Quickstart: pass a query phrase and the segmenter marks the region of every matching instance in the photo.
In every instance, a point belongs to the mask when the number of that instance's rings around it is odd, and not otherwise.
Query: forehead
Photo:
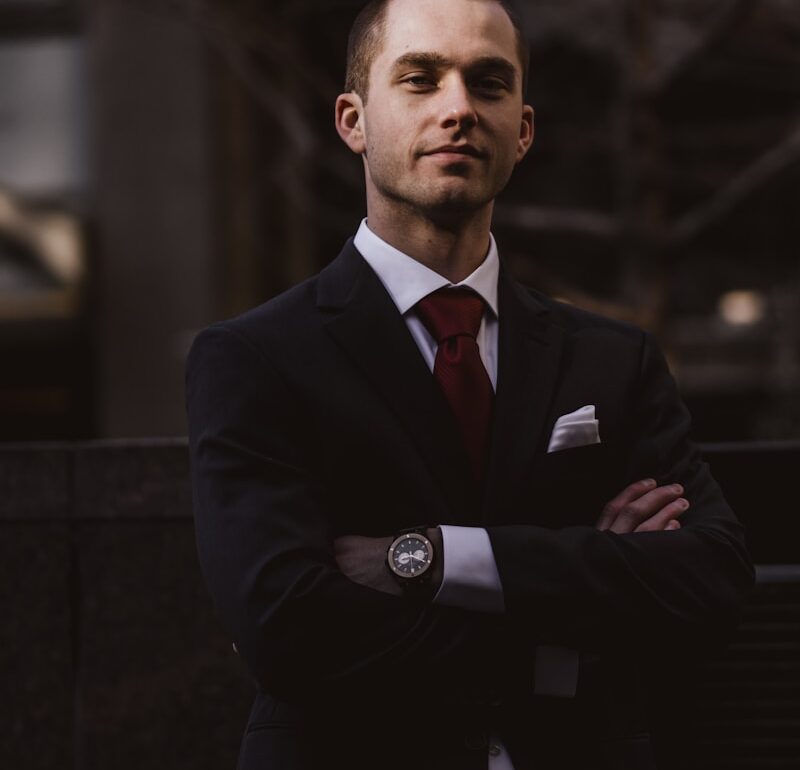
[[[516,32],[502,5],[492,0],[391,0],[388,6],[382,47],[373,64],[377,67],[390,67],[397,58],[410,51],[423,51],[440,54],[454,61],[467,61],[478,57],[493,56],[505,57],[519,67]]]

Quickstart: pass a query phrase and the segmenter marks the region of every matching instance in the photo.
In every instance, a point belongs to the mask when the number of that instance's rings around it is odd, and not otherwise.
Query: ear
[[[364,154],[366,147],[363,116],[363,104],[360,96],[355,91],[338,95],[335,107],[335,122],[337,131],[342,139],[355,154]]]
[[[523,105],[522,116],[520,127],[520,133],[518,143],[516,163],[518,163],[524,158],[533,142],[534,136],[534,109],[529,105]]]

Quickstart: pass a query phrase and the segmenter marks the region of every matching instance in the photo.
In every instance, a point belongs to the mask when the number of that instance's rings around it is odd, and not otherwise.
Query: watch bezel
[[[399,534],[392,542],[389,547],[387,553],[387,564],[394,575],[404,581],[411,582],[416,581],[428,574],[433,566],[435,555],[433,544],[425,535],[414,532]],[[402,571],[398,570],[394,562],[394,553],[396,548],[399,543],[408,539],[415,539],[423,543],[430,558],[425,565],[412,575]]]

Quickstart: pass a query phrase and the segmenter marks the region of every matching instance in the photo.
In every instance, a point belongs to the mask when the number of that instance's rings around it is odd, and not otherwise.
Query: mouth
[[[423,153],[428,156],[435,156],[444,159],[458,160],[466,157],[479,158],[485,157],[485,154],[473,146],[468,144],[460,144],[458,145],[445,145]]]

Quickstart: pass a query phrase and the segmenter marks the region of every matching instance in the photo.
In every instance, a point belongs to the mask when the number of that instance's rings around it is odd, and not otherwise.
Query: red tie
[[[470,290],[457,288],[437,290],[420,301],[416,306],[420,319],[438,344],[434,367],[434,375],[441,387],[459,425],[475,476],[479,480],[483,479],[486,467],[493,402],[493,388],[480,356],[476,338],[483,317],[484,303],[482,298]]]

